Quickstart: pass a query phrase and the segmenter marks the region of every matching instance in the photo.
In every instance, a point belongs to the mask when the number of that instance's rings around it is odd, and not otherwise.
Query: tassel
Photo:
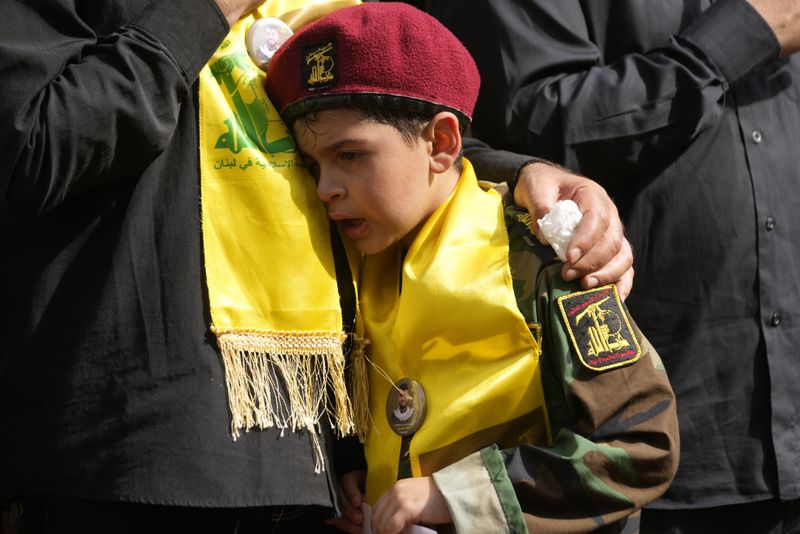
[[[338,354],[332,355],[329,357],[327,362],[330,368],[327,374],[328,380],[328,386],[333,395],[333,407],[330,402],[326,408],[331,421],[331,425],[337,432],[339,437],[344,437],[353,434],[355,428],[353,410],[345,379],[345,358],[341,349]]]
[[[360,442],[364,443],[371,421],[369,409],[369,381],[366,351],[369,344],[368,340],[359,336],[354,336],[354,346],[352,351],[349,374],[350,392],[355,430]]]

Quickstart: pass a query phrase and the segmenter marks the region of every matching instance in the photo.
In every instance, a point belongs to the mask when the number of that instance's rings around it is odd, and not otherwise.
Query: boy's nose
[[[343,198],[346,193],[345,189],[336,181],[327,178],[323,175],[321,175],[317,185],[317,193],[319,198],[324,202],[329,202]]]

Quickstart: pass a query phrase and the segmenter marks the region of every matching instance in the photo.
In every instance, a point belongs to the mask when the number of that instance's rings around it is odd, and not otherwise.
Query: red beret
[[[297,117],[316,110],[352,107],[380,107],[431,115],[440,110],[453,111],[465,126],[470,122],[480,83],[478,71],[473,60],[466,49],[451,32],[429,15],[404,3],[366,3],[357,6],[340,9],[304,27],[283,44],[272,58],[267,71],[266,88],[268,95],[287,123],[291,124]]]

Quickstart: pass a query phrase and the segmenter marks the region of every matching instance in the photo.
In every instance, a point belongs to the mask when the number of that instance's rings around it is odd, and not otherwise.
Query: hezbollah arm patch
[[[642,351],[614,285],[607,285],[589,290],[568,294],[557,299],[560,312],[573,346],[583,366],[595,371],[602,371],[635,363],[641,356]]]

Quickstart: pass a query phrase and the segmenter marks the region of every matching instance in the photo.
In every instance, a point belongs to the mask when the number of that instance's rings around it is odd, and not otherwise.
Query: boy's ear
[[[429,137],[432,147],[430,158],[430,169],[432,173],[441,174],[449,170],[461,156],[461,151],[462,145],[458,119],[452,112],[438,112],[431,120],[428,126]]]

